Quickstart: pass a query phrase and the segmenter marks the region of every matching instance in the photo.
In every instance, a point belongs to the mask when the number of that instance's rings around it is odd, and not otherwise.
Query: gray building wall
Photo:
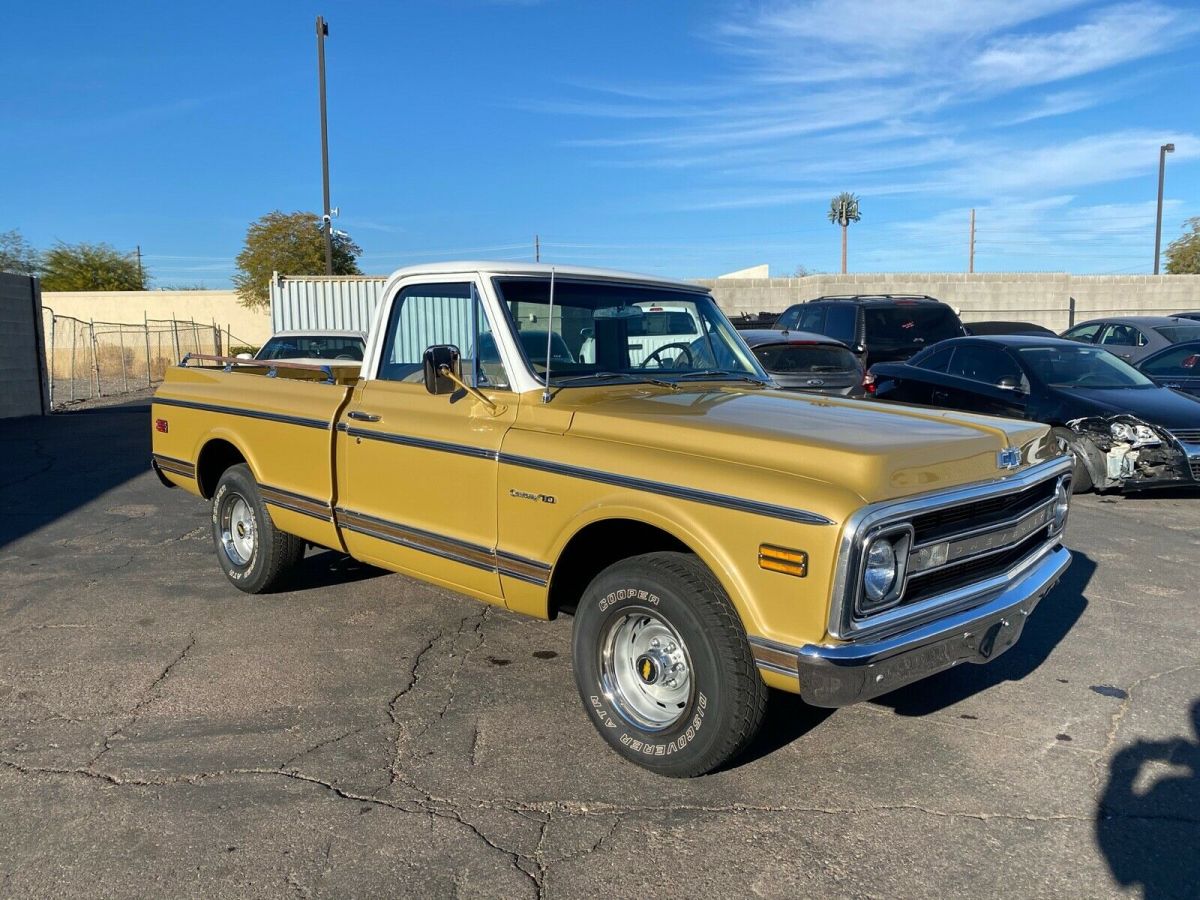
[[[37,279],[25,276],[0,273],[0,418],[45,414],[49,407],[41,330],[41,314],[40,291]]]
[[[1067,327],[1071,298],[1075,299],[1075,322],[1106,315],[1161,315],[1200,308],[1200,275],[1121,276],[1071,275],[1064,273],[889,273],[885,274],[814,275],[798,278],[704,280],[699,283],[709,286],[726,313],[780,312],[793,303],[831,294],[892,293],[929,294],[958,308],[964,321],[1013,320],[1032,322],[1060,331]]]

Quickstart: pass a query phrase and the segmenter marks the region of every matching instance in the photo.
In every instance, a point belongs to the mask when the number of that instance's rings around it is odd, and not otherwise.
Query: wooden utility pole
[[[973,274],[974,270],[975,240],[975,210],[973,207],[970,211],[969,251],[969,257],[968,272]]]
[[[535,234],[535,262],[540,262],[540,236]]]

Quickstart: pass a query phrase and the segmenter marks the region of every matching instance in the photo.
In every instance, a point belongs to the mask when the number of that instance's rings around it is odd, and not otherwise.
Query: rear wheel
[[[212,523],[214,542],[219,563],[226,576],[234,586],[247,593],[261,593],[275,589],[288,571],[303,557],[305,545],[301,539],[277,529],[269,516],[248,466],[240,464],[229,467],[222,475],[212,498]]]
[[[661,551],[620,561],[599,574],[584,592],[576,614],[573,639],[573,665],[580,695],[596,729],[620,755],[652,771],[674,777],[691,777],[712,771],[744,749],[757,733],[765,713],[767,689],[757,672],[741,622],[719,583],[693,555]]]

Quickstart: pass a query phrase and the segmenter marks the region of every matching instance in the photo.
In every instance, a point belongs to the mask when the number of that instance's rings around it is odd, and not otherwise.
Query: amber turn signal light
[[[763,544],[759,547],[758,561],[761,568],[798,577],[806,577],[808,565],[808,555],[805,551],[789,549],[771,545]]]

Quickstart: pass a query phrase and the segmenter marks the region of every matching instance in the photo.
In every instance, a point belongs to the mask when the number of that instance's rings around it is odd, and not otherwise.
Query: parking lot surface
[[[228,585],[214,559],[205,502],[162,487],[149,471],[148,406],[143,402],[0,425],[0,895],[412,896],[559,897],[596,896],[1195,896],[1200,882],[1200,577],[1200,496],[1077,497],[1068,529],[1073,568],[1031,618],[1019,645],[989,666],[960,668],[871,702],[831,713],[773,695],[767,729],[748,755],[718,774],[694,780],[665,780],[623,762],[605,747],[580,706],[569,668],[570,619],[536,622],[326,552],[311,552],[289,592],[251,598]]]

